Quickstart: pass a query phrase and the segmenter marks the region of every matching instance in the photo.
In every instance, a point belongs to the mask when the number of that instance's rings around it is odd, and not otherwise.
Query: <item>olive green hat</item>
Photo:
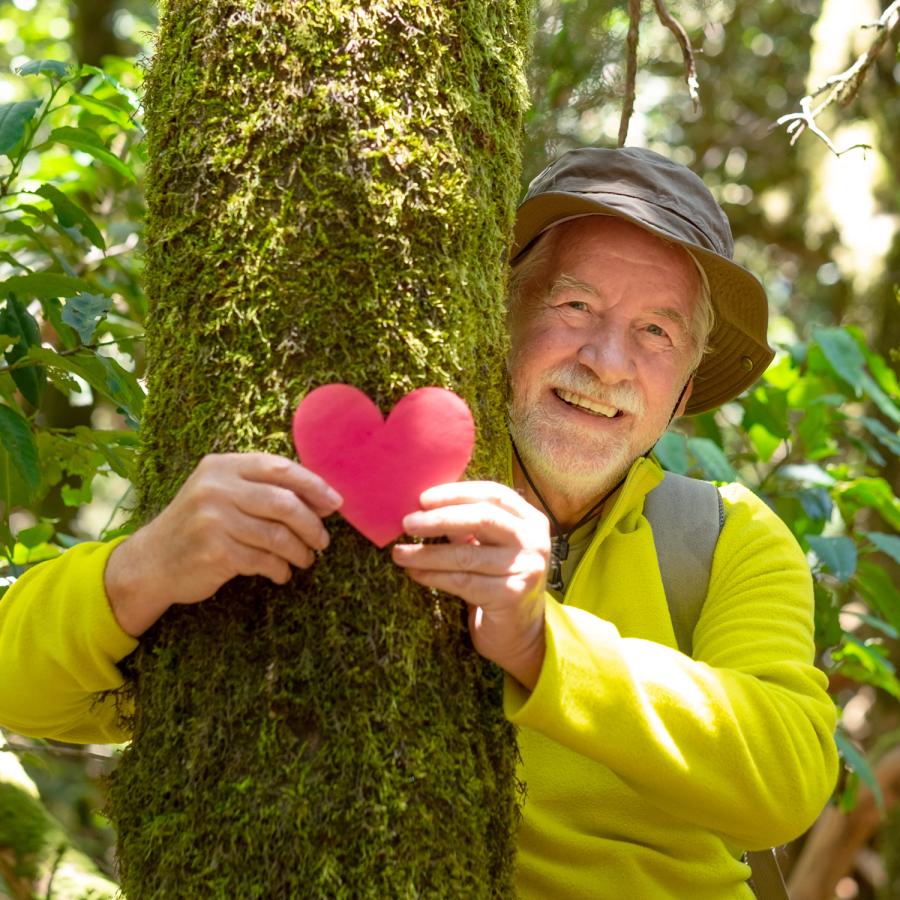
[[[717,322],[709,338],[710,349],[701,361],[695,375],[693,391],[685,411],[688,415],[706,411],[738,396],[761,376],[775,355],[766,340],[768,314],[766,293],[757,278],[733,261],[733,241],[729,221],[701,179],[690,170],[650,150],[635,148],[607,149],[592,147],[569,151],[545,169],[531,183],[517,213],[511,259],[520,256],[538,236],[556,223],[586,215],[601,214],[621,217],[670,242],[686,247],[706,275]]]

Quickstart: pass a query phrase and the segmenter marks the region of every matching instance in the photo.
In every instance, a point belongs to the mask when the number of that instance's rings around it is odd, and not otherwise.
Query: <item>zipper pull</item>
[[[548,587],[553,590],[560,592],[564,591],[561,562],[567,559],[569,551],[568,539],[566,535],[559,535],[552,539],[550,564],[548,574]]]

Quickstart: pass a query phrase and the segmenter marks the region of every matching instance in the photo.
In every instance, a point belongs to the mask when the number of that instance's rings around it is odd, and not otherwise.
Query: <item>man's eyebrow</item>
[[[562,291],[568,289],[574,289],[591,295],[595,297],[599,297],[598,291],[591,285],[581,281],[569,275],[563,274],[556,278],[549,288],[549,295],[551,298]]]
[[[690,323],[683,313],[674,307],[658,307],[650,310],[650,313],[673,322],[687,335],[690,331]]]

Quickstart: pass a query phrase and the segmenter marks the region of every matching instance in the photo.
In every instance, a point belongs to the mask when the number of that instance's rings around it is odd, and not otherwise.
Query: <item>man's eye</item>
[[[564,308],[577,311],[585,311],[589,309],[588,304],[584,301],[574,300],[570,300],[563,303]]]
[[[660,326],[656,324],[649,324],[646,330],[651,334],[655,336],[668,337],[667,332]]]

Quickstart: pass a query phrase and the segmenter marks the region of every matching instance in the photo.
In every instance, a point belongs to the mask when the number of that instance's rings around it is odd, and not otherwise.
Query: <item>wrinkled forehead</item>
[[[670,265],[675,272],[695,272],[700,268],[690,253],[682,246],[665,240],[636,224],[614,216],[602,215],[586,215],[568,219],[553,226],[555,250],[554,255],[557,261],[563,257],[586,258],[601,256],[612,258],[620,257],[626,265],[631,260],[638,266],[641,260],[651,260],[657,265]]]

